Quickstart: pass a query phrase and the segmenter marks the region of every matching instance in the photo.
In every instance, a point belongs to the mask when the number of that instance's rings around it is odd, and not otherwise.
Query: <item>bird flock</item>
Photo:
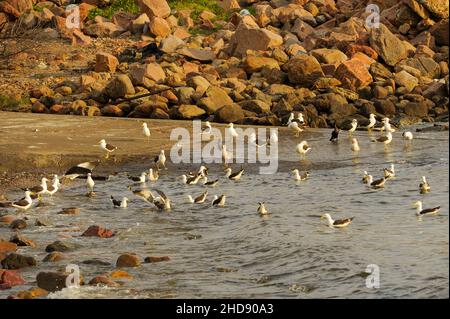
[[[173,202],[162,190],[154,188],[150,190],[147,186],[147,181],[153,184],[159,180],[161,170],[167,170],[165,153],[162,149],[150,164],[153,166],[136,177],[127,173],[127,178],[132,182],[127,188],[132,194],[160,211],[171,211]],[[52,196],[62,188],[59,176],[55,174],[51,182],[44,176],[39,185],[23,189],[25,193],[24,197],[1,206],[14,208],[24,212],[38,204],[44,196]],[[208,175],[209,168],[202,164],[198,170],[185,173],[178,177],[179,182],[184,185],[195,185],[201,183],[206,189],[198,195],[186,194],[186,204],[199,205],[208,202],[209,189],[215,188],[221,182],[219,177],[209,180]],[[94,176],[93,171],[100,164],[101,160],[95,160],[81,163],[69,168],[61,178],[62,182],[84,179],[87,191],[86,196],[95,196],[96,181],[106,181],[111,177]],[[385,187],[388,180],[395,180],[396,173],[394,163],[388,168],[383,168],[383,177],[376,179],[365,170],[361,181],[372,189],[380,189]],[[232,157],[222,142],[218,141],[221,149],[224,166],[222,178],[235,182],[242,179],[245,171],[243,167],[234,171],[227,163]],[[303,113],[294,114],[292,111],[285,126],[293,132],[296,138],[307,128]],[[392,134],[395,130],[387,117],[382,119],[382,125],[379,136],[370,140],[386,146],[392,142]],[[334,220],[328,212],[320,216],[326,220],[329,227],[336,228],[343,228],[351,224],[354,217],[345,218]],[[348,136],[351,141],[351,151],[358,153],[361,149],[358,142],[353,134],[358,127],[358,121],[353,119],[348,130]],[[272,132],[269,138],[264,141],[259,141],[254,133],[248,137],[248,142],[260,146],[278,143],[278,133]],[[440,206],[424,209],[421,201],[416,201],[413,205],[416,209],[416,216],[434,215],[440,211]],[[107,143],[105,139],[101,139],[97,145],[104,153],[104,158],[108,159],[110,155],[117,150],[116,146]],[[111,195],[109,199],[113,208],[126,209],[129,205],[129,197],[123,196],[120,200]],[[297,144],[295,150],[300,155],[300,160],[304,160],[312,147],[304,140]],[[292,179],[296,182],[301,182],[311,177],[309,171],[300,171],[296,168],[291,169]],[[210,202],[212,207],[225,207],[227,194],[215,194]],[[430,192],[431,188],[425,176],[422,176],[422,180],[419,185],[419,193],[424,194]],[[265,202],[258,202],[257,213],[262,217],[270,214]],[[336,125],[331,133],[331,137],[329,141],[333,144],[338,144],[340,128]],[[368,126],[363,127],[370,132],[374,129],[377,122],[375,115],[370,113]],[[142,135],[149,142],[151,138],[151,131],[146,123],[142,123]],[[225,129],[230,136],[237,138],[238,134],[232,122]],[[210,123],[206,121],[201,133],[202,135],[211,133],[212,127]],[[406,143],[411,143],[413,136],[411,132],[403,132],[402,136]]]

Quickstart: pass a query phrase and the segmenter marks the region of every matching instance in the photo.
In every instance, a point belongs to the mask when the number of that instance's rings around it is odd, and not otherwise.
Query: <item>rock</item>
[[[119,63],[118,59],[114,56],[110,54],[102,52],[96,53],[96,57],[95,72],[115,72],[117,67]]]
[[[210,86],[205,93],[206,97],[201,98],[199,101],[198,106],[204,109],[208,115],[212,114],[216,111],[223,106],[233,104],[233,101],[225,91],[219,87],[215,86]]]
[[[47,252],[54,252],[52,251],[64,252],[73,250],[77,248],[77,246],[76,244],[64,242],[58,240],[48,245],[45,250]]]
[[[294,84],[302,84],[310,86],[319,78],[325,76],[320,65],[316,58],[312,56],[302,54],[295,57],[290,60],[285,66],[287,70],[289,81]]]
[[[177,53],[202,62],[213,61],[216,57],[216,55],[214,51],[196,48],[192,48],[184,47],[182,48],[177,50]]]
[[[435,24],[430,28],[430,33],[434,36],[436,43],[436,44],[441,45],[449,46],[449,19],[444,19],[446,20],[442,20]]]
[[[118,106],[116,105],[107,105],[102,108],[101,107],[101,111],[102,115],[106,116],[117,117],[122,117],[124,114],[123,110]]]
[[[300,41],[304,41],[308,36],[314,33],[314,28],[309,24],[305,22],[301,19],[297,18],[293,26],[290,31],[296,35]]]
[[[244,66],[245,70],[249,73],[259,72],[262,68],[266,67],[272,69],[279,69],[279,65],[277,61],[277,60],[270,58],[266,57],[248,56],[247,57],[244,61]]]
[[[0,241],[0,253],[4,253],[13,252],[17,250],[17,245],[14,243],[1,240]]]
[[[119,74],[121,75],[116,76],[113,80],[109,82],[105,90],[105,93],[110,97],[114,99],[125,97],[127,95],[131,95],[135,94],[135,90],[132,83],[130,79],[127,75],[123,74]]]
[[[178,48],[184,46],[185,42],[181,39],[174,35],[169,35],[169,36],[162,40],[160,46],[160,50],[166,53],[171,53],[175,52]]]
[[[53,90],[46,86],[41,86],[38,88],[34,89],[30,91],[30,97],[38,99],[42,97],[43,96],[53,96],[54,93]]]
[[[20,299],[34,299],[40,297],[44,297],[48,295],[48,291],[45,290],[37,287],[33,287],[28,290],[24,291],[19,291],[16,296]]]
[[[413,68],[420,71],[420,74],[425,77],[432,79],[440,77],[440,65],[431,58],[424,56],[419,56],[416,58],[412,58],[406,59],[397,65],[396,70],[400,71],[400,68],[404,68],[405,66]]]
[[[86,35],[94,37],[116,37],[121,35],[125,30],[121,27],[100,16],[96,16],[93,20],[87,22],[85,26],[82,30]]]
[[[343,86],[354,91],[356,91],[369,85],[373,80],[365,64],[358,60],[352,59],[351,60],[345,61],[340,64],[336,71],[335,76],[338,80],[342,82]]]
[[[137,267],[141,265],[140,259],[137,255],[133,254],[123,254],[117,259],[116,266],[117,267]]]
[[[32,257],[25,256],[15,253],[11,253],[5,257],[1,262],[3,268],[6,269],[18,269],[31,266],[35,266],[36,264],[36,260]]]
[[[59,212],[56,214],[70,215],[74,215],[79,213],[80,211],[80,209],[76,207],[66,207],[68,208],[64,208]]]
[[[375,100],[374,105],[376,109],[377,112],[384,115],[389,116],[395,115],[396,111],[396,108],[394,104],[391,100],[387,99],[382,99],[384,100]]]
[[[92,43],[92,42],[91,38],[80,31],[75,29],[72,34],[72,45],[88,45]]]
[[[399,72],[395,74],[395,83],[399,86],[404,86],[410,92],[419,84],[419,80],[418,79],[407,72],[403,70],[404,71]]]
[[[372,64],[371,63],[369,70],[375,81],[379,81],[388,79],[393,77],[393,74],[385,67],[380,63],[376,62]]]
[[[428,116],[428,106],[424,103],[410,102],[405,105],[404,109],[404,113],[407,115],[416,117],[420,117],[422,118]]]
[[[0,290],[5,289],[9,289],[14,286],[22,285],[26,283],[24,279],[22,277],[17,271],[13,270],[4,270],[0,269]]]
[[[351,58],[353,57],[353,55],[359,52],[363,53],[369,57],[375,60],[377,60],[378,56],[377,52],[375,50],[368,46],[356,44],[351,44],[348,48],[346,52],[346,55]]]
[[[447,0],[416,0],[420,3],[430,12],[437,17],[440,18],[444,19],[449,17],[449,1]]]
[[[245,100],[241,102],[238,103],[244,111],[245,110],[250,111],[255,113],[259,115],[261,114],[265,114],[270,113],[271,107],[272,106],[262,101],[254,99],[255,100]]]
[[[141,85],[145,83],[147,78],[159,84],[164,83],[166,79],[166,75],[164,71],[160,65],[156,63],[148,63],[150,64],[139,65],[133,66],[130,70],[129,74],[132,81],[134,85]]]
[[[51,226],[51,222],[47,220],[43,219],[36,219],[35,224],[35,226],[41,226],[45,227],[47,226]]]
[[[148,24],[150,21],[150,20],[146,14],[144,13],[140,15],[135,19],[131,21],[130,28],[132,33],[142,33],[144,32],[144,28],[147,28]]]
[[[226,11],[231,11],[236,10],[241,8],[238,1],[236,0],[220,0],[218,4],[218,5]]]
[[[329,64],[333,64],[337,65],[349,59],[348,58],[346,54],[345,54],[341,51],[337,49],[332,49],[323,48],[319,49],[311,50],[310,54],[316,58],[320,63]]]
[[[237,57],[245,56],[248,50],[253,50],[257,51],[259,50],[264,51],[270,48],[274,48],[280,46],[283,42],[283,38],[279,35],[266,29],[261,29],[257,27],[248,25],[243,22],[241,22],[236,29],[235,33],[233,35],[230,40],[230,54]]]
[[[15,229],[25,229],[27,226],[27,224],[25,220],[21,219],[16,219],[10,223],[10,228]]]
[[[234,104],[227,105],[220,108],[214,113],[214,120],[215,122],[224,123],[237,123],[241,122],[244,118],[244,113],[241,107],[237,104],[232,103]]]
[[[187,120],[192,119],[196,119],[200,118],[205,114],[206,114],[205,110],[196,106],[197,105],[191,105],[183,104],[179,106],[171,109],[171,118],[178,119],[185,119]]]
[[[113,270],[108,276],[111,278],[120,278],[133,279],[134,277],[125,271],[121,270]]]
[[[112,230],[106,229],[96,225],[93,225],[89,227],[81,236],[86,237],[92,237],[109,238],[114,236],[114,234]]]
[[[161,18],[165,18],[169,16],[171,11],[169,6],[166,0],[135,0],[136,4],[139,6],[140,10],[144,13],[150,18],[157,17]]]
[[[112,265],[108,262],[107,262],[94,258],[95,259],[91,259],[82,261],[82,264],[92,265],[105,266],[110,266]]]
[[[105,276],[96,276],[90,280],[88,284],[91,285],[98,286],[105,286],[116,287],[120,285],[117,283]]]
[[[38,101],[34,102],[31,109],[32,113],[47,113],[47,109],[45,105],[42,103]]]
[[[36,244],[32,241],[24,237],[19,234],[16,234],[11,237],[10,242],[15,244],[18,246],[25,246],[36,247]]]
[[[189,86],[195,89],[195,92],[200,96],[202,96],[207,90],[210,86],[210,83],[204,77],[200,76],[195,76],[193,77],[188,79],[187,84]]]
[[[67,278],[69,274],[65,273],[57,272],[41,272],[37,274],[36,278],[37,286],[40,288],[50,292],[53,292],[61,290],[67,287],[66,282],[68,278]]]
[[[400,61],[408,57],[408,54],[404,45],[402,41],[398,37],[393,34],[389,30],[384,24],[380,23],[379,28],[372,28],[370,35],[370,44],[371,46],[385,62],[387,64],[391,66],[396,65]]]
[[[156,17],[155,17],[149,21],[149,29],[150,33],[157,37],[165,38],[166,37],[171,33],[171,29],[170,26],[166,20],[162,18]]]
[[[388,90],[384,87],[376,85],[372,90],[372,93],[375,98],[378,99],[383,99],[387,98],[389,94]]]
[[[65,259],[65,255],[60,252],[56,251],[54,251],[46,255],[42,261],[45,262],[56,262]]]
[[[153,263],[157,262],[170,261],[170,257],[168,256],[148,256],[150,257],[146,257],[144,260],[145,263]]]

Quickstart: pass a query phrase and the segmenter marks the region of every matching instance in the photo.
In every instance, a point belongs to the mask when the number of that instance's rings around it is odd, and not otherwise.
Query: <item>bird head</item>
[[[321,218],[322,219],[327,219],[331,218],[330,214],[326,213],[322,215]]]
[[[415,208],[419,207],[422,203],[420,202],[422,201],[417,201],[415,202],[411,205]]]
[[[97,143],[101,144],[106,143],[105,139],[102,139]]]

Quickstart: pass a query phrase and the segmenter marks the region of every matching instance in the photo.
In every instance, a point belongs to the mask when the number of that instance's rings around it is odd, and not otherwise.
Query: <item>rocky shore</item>
[[[71,11],[64,10],[70,1],[5,0],[0,4],[0,22],[3,36],[19,25],[26,32],[27,28],[53,42],[70,43],[72,48],[91,48],[89,57],[67,56],[52,64],[55,72],[70,68],[69,60],[80,60],[79,69],[68,78],[54,76],[51,72],[43,76],[41,83],[49,85],[35,85],[3,100],[0,104],[3,110],[58,114],[163,119],[208,119],[215,122],[260,125],[279,125],[285,122],[291,111],[302,112],[309,127],[346,127],[354,117],[362,125],[366,125],[371,112],[379,117],[390,116],[398,126],[422,121],[448,121],[449,81],[448,60],[449,44],[448,21],[448,1],[407,0],[397,1],[298,0],[292,1],[278,0],[266,1],[246,0],[200,1],[213,3],[210,10],[200,10],[194,2],[186,1],[182,8],[179,1],[151,0],[131,1],[131,9],[114,12],[109,19],[95,14],[114,7],[119,1],[91,0],[75,1],[80,11],[81,26],[77,29],[66,28],[65,20]],[[12,68],[20,74],[28,59],[39,62],[39,51],[22,52],[9,56],[5,69],[1,71],[0,84],[5,96],[20,80],[11,80],[8,68]],[[373,25],[374,20],[367,8],[367,4],[376,4],[380,12],[378,26]],[[51,67],[41,61],[38,65],[42,70]]]

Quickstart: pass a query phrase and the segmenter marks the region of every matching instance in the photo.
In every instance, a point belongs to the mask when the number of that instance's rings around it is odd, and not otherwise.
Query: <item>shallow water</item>
[[[291,151],[299,141],[286,131],[281,131],[279,148],[280,164],[277,175],[259,175],[255,166],[246,166],[247,172],[239,182],[225,180],[221,165],[210,165],[209,180],[220,177],[219,186],[209,189],[207,204],[186,204],[186,194],[198,195],[205,190],[201,185],[186,186],[173,179],[186,169],[179,167],[163,172],[158,182],[147,186],[163,190],[173,201],[174,209],[169,213],[156,212],[150,205],[133,196],[125,187],[129,182],[124,175],[113,176],[108,182],[96,182],[96,197],[86,198],[83,181],[76,181],[52,198],[44,200],[47,205],[28,211],[29,227],[20,233],[38,243],[38,248],[20,248],[19,253],[35,256],[39,266],[20,270],[32,287],[38,271],[56,271],[71,263],[79,265],[85,280],[113,270],[116,259],[122,252],[134,252],[143,257],[169,255],[172,261],[148,264],[126,269],[135,279],[120,279],[124,284],[119,288],[101,288],[84,286],[51,294],[50,298],[333,298],[448,298],[449,294],[448,153],[448,132],[416,133],[411,147],[406,149],[399,133],[394,133],[394,142],[386,148],[370,141],[366,132],[355,132],[362,150],[358,156],[352,154],[346,133],[341,133],[339,145],[328,143],[329,130],[321,130],[307,138],[312,149],[305,161],[299,162],[296,154]],[[58,238],[77,243],[82,247],[65,254],[68,259],[55,263],[42,263],[45,246]],[[372,190],[360,182],[365,169],[376,178],[381,178],[383,167],[388,167],[394,162],[398,176],[386,183],[385,189]],[[119,233],[110,240],[78,236],[93,223],[115,230]],[[336,218],[355,216],[353,223],[346,229],[331,229],[318,217],[327,212]],[[423,200],[425,208],[440,205],[442,209],[439,215],[418,219],[411,205],[415,200]],[[380,289],[366,288],[366,266],[374,263],[380,268]],[[311,176],[307,181],[295,183],[288,172],[293,167],[310,170]],[[117,197],[126,196],[132,200],[128,209],[113,209],[109,199],[111,194]],[[210,204],[214,194],[227,194],[226,208],[211,208]],[[418,189],[422,174],[426,176],[432,188],[430,194],[420,195]],[[265,201],[271,216],[261,218],[256,212],[258,201]],[[81,207],[79,215],[56,215],[61,207]],[[95,258],[109,262],[110,266],[87,265],[80,262]],[[36,218],[49,219],[54,226],[46,227],[33,226]],[[10,290],[0,291],[0,298],[29,287],[20,286]],[[11,231],[6,228],[0,228],[0,237],[10,237]],[[135,176],[147,164],[136,162]]]

